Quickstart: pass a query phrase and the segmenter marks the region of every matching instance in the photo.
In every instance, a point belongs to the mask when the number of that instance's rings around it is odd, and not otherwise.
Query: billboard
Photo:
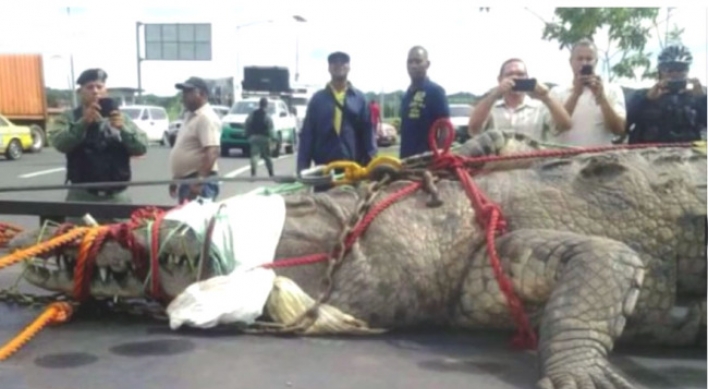
[[[163,24],[147,23],[145,26],[145,60],[170,61],[210,61],[212,58],[212,47],[211,24],[206,23],[198,24],[187,24],[181,23]]]

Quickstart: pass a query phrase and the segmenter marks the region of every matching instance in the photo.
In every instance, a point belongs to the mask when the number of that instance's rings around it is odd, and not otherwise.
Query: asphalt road
[[[367,338],[287,338],[241,335],[229,329],[173,331],[163,322],[116,314],[80,315],[64,325],[47,328],[9,359],[0,363],[0,389],[54,389],[71,388],[132,389],[155,388],[331,388],[487,388],[491,389],[532,388],[537,378],[535,353],[516,351],[509,348],[510,334],[486,333],[464,334],[391,334]],[[706,388],[706,349],[662,349],[617,347],[610,360],[633,380],[647,388]],[[63,157],[49,149],[37,155],[26,155],[22,160],[13,162],[0,160],[0,176],[6,186],[57,184],[63,182]],[[168,148],[151,147],[147,158],[134,160],[136,181],[169,178],[167,163]],[[40,311],[0,304],[0,345],[9,340],[35,317]],[[136,203],[174,204],[164,187],[134,187],[129,190]],[[235,155],[220,160],[222,174],[237,176],[249,174],[248,160]],[[0,193],[2,199],[63,200],[64,192]],[[266,183],[226,183],[222,188],[222,197],[253,190]],[[0,271],[0,289],[7,287],[17,279],[21,269],[16,266]],[[28,228],[36,227],[39,221],[33,217],[3,217],[0,209],[0,221],[13,222]],[[288,156],[275,162],[277,174],[290,174],[294,169],[294,157]],[[21,283],[22,290],[33,291],[31,287]],[[258,174],[266,175],[263,167]]]
[[[50,148],[46,148],[39,154],[24,154],[21,160],[11,161],[0,158],[0,176],[4,187],[52,185],[62,185],[65,178],[65,160],[63,155]],[[133,158],[133,181],[169,180],[171,176],[169,165],[169,148],[153,144],[144,157]],[[171,198],[168,193],[167,185],[129,187],[128,192],[136,204],[168,205],[176,204],[176,200]],[[249,159],[241,155],[239,151],[234,149],[230,157],[220,157],[219,162],[220,173],[224,176],[249,178],[250,174]],[[50,191],[0,192],[0,199],[5,200],[20,199],[26,201],[65,201],[66,190],[52,190]],[[251,191],[264,186],[277,185],[270,182],[223,182],[219,199]],[[295,159],[293,154],[283,155],[274,162],[276,175],[292,175],[295,171]],[[2,216],[4,211],[0,209],[0,221],[16,223],[24,227],[36,227],[39,222],[37,217],[21,216]],[[256,174],[262,178],[267,177],[267,171],[261,160]]]

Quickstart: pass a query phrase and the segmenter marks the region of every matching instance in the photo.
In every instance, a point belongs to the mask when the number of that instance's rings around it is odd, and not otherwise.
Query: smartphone
[[[593,66],[591,65],[583,65],[580,71],[580,74],[583,75],[591,75],[594,73]]]
[[[514,79],[514,86],[511,91],[530,92],[534,90],[536,86],[537,80],[534,78],[528,78],[526,79]]]
[[[673,80],[667,82],[666,87],[669,93],[678,93],[683,90],[687,88],[687,81],[685,80]]]
[[[99,99],[99,104],[101,108],[101,112],[100,110],[101,115],[105,118],[109,116],[111,112],[116,110],[118,109],[118,105],[116,101],[114,99],[110,98],[103,98]]]

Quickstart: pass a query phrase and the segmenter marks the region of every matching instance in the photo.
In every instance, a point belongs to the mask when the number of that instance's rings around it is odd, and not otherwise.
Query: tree
[[[610,81],[616,78],[644,79],[653,77],[655,73],[651,70],[651,58],[653,54],[644,50],[652,34],[652,29],[656,30],[656,36],[662,48],[666,43],[680,39],[683,30],[674,27],[671,33],[667,32],[663,42],[658,28],[663,23],[658,20],[659,14],[659,8],[556,8],[554,14],[555,20],[551,22],[544,21],[545,26],[542,38],[549,41],[557,41],[561,49],[570,49],[573,43],[583,38],[588,38],[594,41],[598,48],[598,56],[604,71],[608,76]],[[594,38],[600,30],[607,30],[607,40],[606,44],[598,43]],[[638,68],[642,72],[637,74]],[[668,13],[666,22],[668,26]]]

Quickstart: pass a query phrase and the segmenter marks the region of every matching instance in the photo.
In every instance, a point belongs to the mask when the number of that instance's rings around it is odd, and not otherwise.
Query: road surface
[[[181,389],[204,388],[387,388],[487,388],[491,389],[532,388],[537,378],[535,353],[510,350],[510,335],[493,333],[457,334],[393,334],[369,338],[286,338],[246,336],[227,329],[204,331],[173,331],[163,322],[116,314],[80,316],[63,325],[45,329],[10,359],[0,363],[0,389],[50,389],[73,388],[126,389],[161,388]],[[706,349],[658,350],[619,347],[610,359],[636,382],[648,388],[706,388]],[[64,177],[62,156],[49,149],[38,155],[26,155],[22,160],[12,162],[0,160],[0,172],[4,185],[41,185],[62,183]],[[152,147],[147,157],[134,160],[136,181],[169,178],[167,163],[168,148]],[[40,312],[0,304],[0,345],[9,340]],[[135,201],[143,203],[174,204],[165,187],[136,187],[129,190]],[[220,158],[221,174],[249,175],[248,161],[243,157]],[[60,200],[65,197],[63,192],[0,193],[2,199]],[[265,183],[225,183],[222,197],[253,190]],[[0,272],[0,289],[9,286],[18,276],[20,268],[16,266]],[[290,174],[294,169],[294,157],[288,156],[275,162],[278,174]],[[28,228],[38,226],[37,217],[0,217],[1,221],[18,223]],[[261,166],[259,174],[265,176],[265,169]],[[33,290],[24,284],[23,290]]]
[[[19,161],[10,161],[0,158],[0,177],[2,177],[2,186],[11,187],[19,186],[62,185],[65,178],[65,157],[51,148],[45,148],[40,154],[26,154]],[[143,157],[133,159],[133,181],[164,180],[171,179],[169,164],[169,148],[155,145],[150,147],[147,154]],[[129,187],[128,192],[132,197],[134,203],[143,204],[170,205],[176,204],[176,200],[169,197],[167,185]],[[250,177],[250,168],[249,159],[239,155],[239,150],[232,150],[230,158],[219,158],[220,174],[229,177]],[[21,199],[27,201],[64,201],[67,191],[31,191],[29,192],[0,192],[0,199],[4,200]],[[225,182],[221,187],[220,199],[241,193],[245,193],[263,186],[276,185],[268,182]],[[290,153],[274,160],[276,175],[293,175],[295,170],[295,157]],[[25,226],[36,226],[38,222],[37,217],[15,217],[3,217],[2,221],[15,223]],[[260,178],[267,178],[267,171],[261,160],[257,173]]]

